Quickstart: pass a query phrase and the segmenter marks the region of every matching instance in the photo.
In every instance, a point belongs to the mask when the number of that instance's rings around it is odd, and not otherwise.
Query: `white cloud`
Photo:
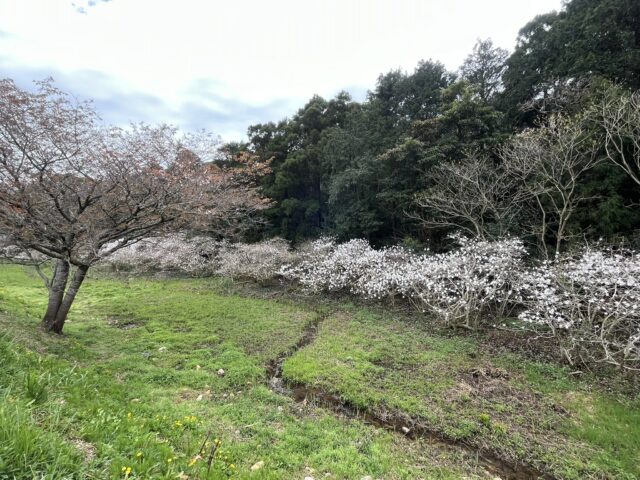
[[[144,112],[148,116],[158,115],[157,121],[170,121],[193,127],[194,121],[183,116],[198,110],[202,122],[207,111],[218,112],[210,126],[227,138],[239,138],[249,124],[289,115],[315,92],[327,97],[348,86],[357,91],[373,87],[379,74],[398,67],[411,71],[420,59],[440,60],[450,69],[457,68],[478,38],[492,37],[496,44],[512,49],[518,30],[537,14],[560,8],[562,0],[441,0],[233,0],[219,1],[195,0],[167,1],[147,0],[24,0],[0,2],[0,64],[3,76],[16,76],[16,72],[48,72],[74,80],[79,94],[104,99],[114,95],[126,100],[141,96],[161,102]],[[140,116],[136,109],[127,110],[127,102],[110,99],[121,109],[118,119]],[[86,77],[82,82],[82,71],[104,75],[108,82]],[[102,112],[107,120],[113,115]]]

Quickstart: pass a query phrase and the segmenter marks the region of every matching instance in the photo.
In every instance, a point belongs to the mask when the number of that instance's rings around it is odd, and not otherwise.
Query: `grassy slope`
[[[497,452],[503,458],[528,462],[561,478],[640,478],[640,400],[630,400],[592,390],[586,381],[578,382],[562,367],[528,361],[515,355],[489,355],[471,339],[435,337],[427,332],[424,324],[414,324],[352,307],[347,313],[333,315],[325,321],[315,342],[289,359],[284,366],[284,377],[337,393],[356,406],[372,410],[402,411],[420,419],[423,424],[447,437]]]
[[[216,280],[91,280],[84,286],[63,338],[44,335],[36,327],[47,297],[39,279],[20,267],[0,265],[0,327],[7,333],[0,343],[0,477],[32,478],[46,473],[49,478],[124,478],[128,466],[136,478],[177,478],[180,472],[191,478],[205,478],[206,467],[201,459],[191,465],[208,431],[223,441],[222,451],[209,477],[302,478],[310,474],[321,479],[327,471],[335,478],[360,478],[365,475],[387,478],[459,478],[474,471],[474,466],[459,455],[377,430],[358,421],[346,421],[314,407],[298,405],[264,388],[264,364],[294,344],[317,313],[305,306],[243,298],[226,293],[224,283]],[[286,377],[334,391],[361,408],[400,410],[422,419],[423,423],[449,437],[496,451],[504,457],[531,460],[565,478],[639,478],[640,402],[594,391],[559,367],[527,361],[515,355],[488,356],[472,339],[438,337],[426,331],[425,326],[347,306],[326,319],[315,342],[284,363]],[[266,464],[261,470],[251,473],[250,466],[261,459]],[[221,367],[227,372],[223,379],[214,373]]]
[[[0,375],[0,478],[207,478],[206,461],[195,457],[210,431],[210,443],[218,437],[223,443],[208,478],[302,478],[310,474],[318,478],[360,478],[365,475],[388,478],[456,478],[473,473],[473,464],[463,463],[457,453],[436,450],[356,421],[335,418],[332,414],[272,393],[266,388],[264,363],[292,346],[316,313],[302,306],[216,294],[225,287],[218,281],[194,280],[149,281],[91,280],[84,286],[62,338],[44,334],[37,328],[47,295],[39,279],[21,267],[0,265]],[[262,460],[265,467],[252,472],[250,466]],[[215,374],[220,367],[227,371],[223,378]]]

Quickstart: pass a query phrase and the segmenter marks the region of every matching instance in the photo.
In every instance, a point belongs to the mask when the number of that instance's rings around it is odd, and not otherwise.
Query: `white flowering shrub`
[[[0,235],[0,261],[5,261],[29,265],[37,265],[45,263],[50,260],[50,258],[36,251],[21,248],[14,244],[8,237]]]
[[[491,242],[455,237],[459,248],[442,254],[415,253],[400,246],[375,250],[363,239],[339,244],[332,238],[321,238],[292,251],[285,240],[273,239],[253,244],[220,242],[203,237],[187,237],[183,235],[170,235],[162,238],[149,239],[118,251],[105,261],[117,269],[141,271],[175,271],[192,275],[220,275],[263,282],[281,276],[312,292],[346,292],[365,299],[385,300],[402,297],[450,324],[472,328],[493,325],[503,318],[517,315],[521,321],[553,334],[570,362],[606,362],[640,370],[640,256],[631,252],[617,252],[588,249],[577,255],[561,256],[533,267],[526,265],[526,250],[519,239],[506,239]]]
[[[459,249],[450,253],[434,255],[419,255],[399,247],[377,250],[372,249],[366,241],[355,240],[339,245],[329,239],[322,239],[312,243],[298,264],[286,266],[279,272],[287,278],[297,281],[307,289],[314,292],[329,291],[345,291],[370,299],[380,299],[398,296],[406,297],[415,302],[424,310],[435,312],[445,320],[463,324],[470,327],[478,323],[488,309],[507,305],[512,293],[513,272],[518,272],[523,269],[522,260],[526,251],[519,240],[507,240],[495,242],[474,241],[456,237],[461,244]]]
[[[300,257],[297,263],[284,266],[279,273],[286,278],[299,282],[306,290],[318,293],[323,291],[330,292],[345,291],[368,298],[379,299],[397,294],[392,274],[409,260],[410,254],[400,247],[378,250],[373,249],[365,240],[354,240],[338,245],[333,239],[322,237],[299,251]]]
[[[480,323],[493,323],[494,319],[508,314],[513,305],[514,289],[514,281],[524,268],[525,247],[519,239],[508,239],[492,242],[473,240],[457,237],[460,248],[447,253],[413,258],[402,275],[401,293],[418,302],[425,308],[437,314],[447,322],[475,329]]]
[[[104,260],[103,264],[109,265],[119,271],[134,271],[142,273],[155,271],[178,272],[196,276],[214,274],[218,267],[218,259],[219,251],[227,244],[204,237],[187,237],[182,234],[173,234],[165,236],[146,239],[122,249],[118,250]]]
[[[183,234],[173,234],[166,236],[146,239],[130,246],[117,251],[103,262],[119,271],[154,272],[177,272],[195,276],[213,275],[217,274],[234,278],[242,278],[264,281],[275,277],[283,264],[295,262],[295,257],[286,241],[281,239],[273,239],[253,244],[233,243],[218,241],[202,236],[188,237]]]
[[[287,241],[279,238],[268,240],[251,244],[239,243],[233,244],[227,243],[220,250],[218,259],[219,263],[216,273],[233,278],[242,278],[251,279],[263,282],[274,278],[282,266],[294,262],[296,258]]]
[[[525,309],[518,315],[524,321],[548,327],[554,335],[562,340],[562,347],[565,355],[570,362],[606,362],[630,368],[640,368],[640,257],[632,252],[617,252],[586,249],[580,255],[562,257],[525,272],[520,276],[519,299]]]

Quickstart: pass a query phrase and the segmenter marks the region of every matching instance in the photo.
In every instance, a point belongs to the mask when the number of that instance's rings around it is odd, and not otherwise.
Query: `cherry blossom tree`
[[[0,80],[0,234],[9,245],[23,252],[22,259],[33,259],[36,265],[43,257],[53,260],[55,264],[49,277],[40,269],[49,292],[49,301],[41,324],[46,331],[61,333],[69,311],[90,267],[115,252],[152,234],[187,225],[195,216],[203,214],[218,218],[230,212],[238,203],[231,200],[235,193],[233,179],[214,174],[216,169],[205,163],[211,160],[217,147],[214,137],[207,135],[179,135],[175,128],[168,126],[133,125],[128,130],[103,126],[89,103],[80,102],[56,88],[50,80],[39,82],[37,91],[33,93],[18,88],[12,80]]]

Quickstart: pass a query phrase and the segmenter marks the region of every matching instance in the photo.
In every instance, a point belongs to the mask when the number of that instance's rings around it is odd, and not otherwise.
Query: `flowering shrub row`
[[[119,271],[133,271],[143,273],[158,271],[178,272],[196,276],[210,275],[216,273],[218,265],[217,260],[221,250],[226,243],[213,240],[206,237],[188,237],[178,234],[161,237],[149,238],[119,250],[105,259],[103,263],[111,266]]]
[[[102,263],[120,271],[134,271],[142,273],[155,272],[176,272],[196,276],[203,276],[216,274],[236,278],[246,278],[262,281],[274,278],[276,272],[286,263],[292,262],[295,258],[287,242],[281,239],[274,239],[252,244],[230,243],[226,241],[217,241],[203,236],[189,237],[182,234],[176,234],[146,239],[135,244],[117,251]]]
[[[499,310],[503,315],[513,293],[513,272],[522,270],[525,251],[521,241],[513,239],[496,242],[481,242],[468,240],[463,237],[455,237],[461,247],[446,254],[419,255],[398,247],[379,250],[374,250],[364,240],[355,240],[338,245],[326,239],[321,239],[311,244],[298,263],[284,267],[278,272],[286,278],[296,281],[310,291],[346,291],[370,299],[380,299],[399,296],[410,299],[422,309],[437,313],[443,320],[474,328],[492,310]]]
[[[571,363],[577,357],[582,362],[595,360],[633,368],[640,368],[640,258],[635,252],[616,252],[587,249],[579,255],[561,257],[552,262],[546,262],[536,268],[525,270],[519,274],[518,299],[525,309],[518,316],[526,322],[545,326],[556,336],[563,340],[563,352]]]
[[[243,278],[256,280],[262,282],[274,278],[278,270],[284,265],[295,261],[296,257],[285,240],[277,238],[253,244],[245,244],[241,243],[231,244],[225,243],[219,252],[218,259],[217,274],[235,278]]]
[[[354,240],[340,244],[324,237],[292,251],[286,241],[277,239],[251,244],[232,244],[200,237],[188,238],[179,234],[145,241],[117,252],[108,261],[114,268],[143,271],[171,270],[194,275],[220,275],[264,281],[279,277],[292,282],[311,292],[347,292],[362,298],[379,300],[405,298],[419,308],[453,325],[474,328],[502,323],[505,318],[519,318],[522,324],[557,338],[564,354],[570,362],[606,362],[640,369],[640,257],[632,252],[618,252],[590,249],[533,266],[527,260],[523,243],[516,238],[490,242],[456,237],[458,248],[443,254],[416,253],[400,247],[373,249],[365,240]]]
[[[526,251],[520,239],[510,239],[491,242],[470,240],[458,236],[459,249],[443,254],[415,254],[398,247],[375,250],[362,240],[355,240],[339,245],[321,238],[300,254],[298,262],[283,267],[278,273],[314,292],[346,291],[364,298],[381,299],[400,296],[409,299],[422,310],[431,312],[449,323],[470,328],[492,325],[516,314],[525,324],[554,336],[559,340],[563,353],[570,362],[606,362],[630,368],[640,368],[640,257],[632,252],[613,252],[588,249],[577,255],[569,255],[532,267],[525,263]]]

